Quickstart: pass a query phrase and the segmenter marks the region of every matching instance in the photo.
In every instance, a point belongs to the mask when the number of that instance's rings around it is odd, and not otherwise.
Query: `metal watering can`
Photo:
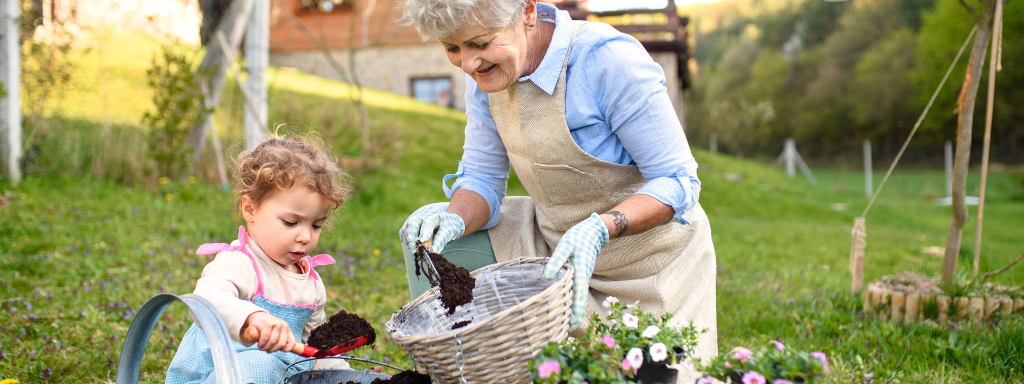
[[[150,336],[157,322],[167,307],[176,301],[183,302],[191,312],[196,322],[202,328],[209,344],[214,364],[216,381],[220,384],[246,384],[240,371],[230,335],[221,317],[211,303],[199,296],[192,294],[177,295],[164,293],[157,295],[146,302],[137,313],[129,327],[123,343],[117,369],[116,384],[134,384],[138,382],[143,356]],[[336,383],[340,380],[370,383],[375,378],[388,379],[389,375],[366,371],[350,370],[319,370],[300,372],[286,379],[282,376],[280,383],[297,384],[327,382]],[[384,363],[346,356],[337,356],[337,358],[367,362],[399,370],[403,369]],[[312,359],[305,359],[295,363],[296,364]]]

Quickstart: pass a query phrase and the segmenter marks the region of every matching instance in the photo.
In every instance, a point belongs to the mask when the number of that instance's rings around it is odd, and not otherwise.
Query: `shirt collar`
[[[570,42],[572,22],[568,12],[560,10],[551,5],[537,2],[538,20],[545,22],[552,22],[543,18],[545,14],[555,16],[555,27],[550,44],[538,68],[532,74],[517,79],[521,81],[531,81],[551,96],[557,84]]]

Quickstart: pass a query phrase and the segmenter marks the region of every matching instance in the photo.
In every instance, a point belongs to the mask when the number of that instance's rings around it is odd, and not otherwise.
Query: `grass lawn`
[[[17,187],[0,180],[0,191],[8,201],[0,211],[0,379],[70,383],[112,381],[121,343],[136,309],[155,293],[189,293],[209,257],[193,255],[199,243],[231,241],[241,220],[234,212],[231,196],[222,192],[209,172],[212,156],[204,156],[199,182],[156,183],[156,174],[125,182],[113,182],[111,172],[96,174],[90,157],[82,154],[76,163],[43,163]],[[1024,350],[1024,322],[1017,318],[1005,322],[947,330],[922,325],[903,327],[864,318],[849,291],[848,257],[851,225],[866,203],[858,173],[815,170],[821,185],[814,188],[801,179],[789,180],[779,168],[696,150],[703,185],[700,202],[710,217],[718,258],[718,313],[720,350],[739,345],[755,348],[776,339],[792,348],[826,351],[833,363],[827,382],[1011,383],[1024,381],[1020,366]],[[367,91],[373,131],[383,166],[356,175],[356,194],[321,237],[319,252],[333,253],[339,264],[319,268],[329,291],[328,312],[344,307],[368,318],[380,334],[389,315],[409,300],[397,231],[408,214],[423,204],[444,200],[439,183],[445,173],[454,172],[460,155],[465,118],[456,112],[413,101],[409,98]],[[937,274],[942,261],[921,251],[926,246],[943,246],[950,210],[930,202],[942,192],[942,171],[897,172],[867,218],[866,282],[905,270]],[[345,84],[275,69],[271,72],[270,121],[318,130],[343,155],[358,155],[353,108]],[[982,271],[999,268],[1024,250],[1024,200],[1005,174],[993,173],[986,207]],[[182,305],[171,306],[150,340],[140,382],[159,382],[189,321]],[[86,141],[103,128],[103,116],[95,114],[97,99],[83,91],[66,105],[79,105],[80,112],[59,109],[50,122]],[[238,148],[242,103],[236,89],[229,87],[217,119],[229,148]],[[109,118],[128,135],[144,139],[144,132],[130,117],[149,108],[147,96],[128,98],[121,118]],[[397,345],[381,334],[375,347],[355,353],[410,368],[410,361]],[[40,159],[74,157],[60,151],[60,137],[51,136],[38,149]],[[1017,267],[993,279],[997,283],[1018,284],[1024,280],[1024,267]],[[107,60],[108,69],[131,79],[146,67],[116,67],[125,60]],[[973,252],[973,218],[965,230],[962,267]],[[125,81],[126,93],[145,96],[144,83]],[[95,151],[125,152],[124,146],[94,143]],[[83,58],[81,72],[97,70],[93,59]],[[743,174],[743,181],[727,181],[726,173]],[[509,194],[526,194],[515,182]]]

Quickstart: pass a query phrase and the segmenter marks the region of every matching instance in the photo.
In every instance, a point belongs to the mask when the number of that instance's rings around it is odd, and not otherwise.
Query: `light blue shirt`
[[[617,164],[636,165],[647,181],[636,193],[650,196],[674,209],[676,219],[685,224],[682,216],[697,203],[701,184],[696,174],[697,166],[664,85],[665,78],[663,70],[637,40],[604,23],[586,23],[581,27],[573,43],[567,68],[565,114],[571,136],[581,149],[599,159]],[[489,109],[488,97],[468,74],[466,80],[466,112],[468,120],[465,135],[464,153],[456,174],[446,175],[442,184],[446,195],[451,198],[455,190],[462,188],[475,192],[486,200],[490,209],[490,217],[484,229],[492,227],[499,222],[501,202],[506,193],[510,164],[506,150]],[[537,70],[517,81],[531,81],[549,94],[553,94],[570,41],[572,22],[568,13],[547,4],[538,3],[539,21],[556,23],[552,40]],[[450,189],[447,180],[458,177]]]

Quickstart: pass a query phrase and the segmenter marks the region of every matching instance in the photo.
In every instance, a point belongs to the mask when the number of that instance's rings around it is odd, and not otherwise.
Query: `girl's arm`
[[[252,266],[252,262],[245,254],[238,252],[220,252],[213,261],[206,265],[193,293],[202,297],[210,302],[217,310],[228,329],[232,339],[241,342],[240,333],[247,320],[253,313],[265,311],[249,301],[255,294],[256,288],[256,277]]]

